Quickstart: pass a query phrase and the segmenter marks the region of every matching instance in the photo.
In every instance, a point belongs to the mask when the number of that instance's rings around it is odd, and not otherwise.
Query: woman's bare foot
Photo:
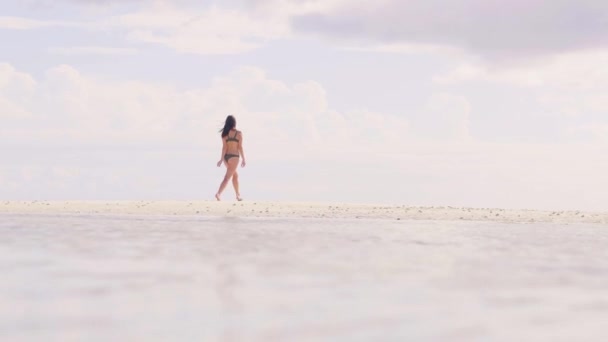
[[[242,201],[243,200],[240,196],[240,194],[237,194],[236,197],[237,201]]]
[[[216,194],[215,197],[217,201],[221,201],[220,196],[219,194]]]

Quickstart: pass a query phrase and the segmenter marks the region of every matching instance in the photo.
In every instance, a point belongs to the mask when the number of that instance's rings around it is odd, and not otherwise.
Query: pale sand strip
[[[394,205],[355,204],[337,203],[303,203],[246,201],[242,202],[192,201],[1,201],[0,205],[0,213],[9,214],[69,214],[168,215],[182,215],[252,217],[295,218],[339,218],[362,219],[419,220],[455,220],[509,222],[599,223],[608,225],[608,212],[556,211],[517,210],[483,208],[431,207],[413,207]]]

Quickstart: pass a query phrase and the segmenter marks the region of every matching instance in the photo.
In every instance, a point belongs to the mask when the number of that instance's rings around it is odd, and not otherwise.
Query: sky
[[[571,1],[511,0],[375,0],[229,0],[225,1],[163,0],[0,0],[0,200],[212,200],[225,171],[215,165],[221,156],[221,142],[218,132],[228,114],[234,115],[241,132],[248,165],[239,171],[242,196],[247,200],[385,203],[419,206],[457,206],[543,209],[608,210],[608,2],[596,0]],[[233,201],[234,193],[229,186],[222,197]]]

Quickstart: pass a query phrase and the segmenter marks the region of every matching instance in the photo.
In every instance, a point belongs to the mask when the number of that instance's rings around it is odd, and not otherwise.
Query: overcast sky
[[[334,0],[167,1],[129,0],[0,0],[0,199],[212,199],[225,170],[214,167],[220,156],[221,142],[217,133],[227,114],[234,114],[243,133],[249,166],[241,171],[242,195],[248,200],[379,202],[405,204],[519,208],[608,210],[608,1],[475,0],[384,0],[368,1]],[[233,199],[232,188],[228,188],[223,198]]]

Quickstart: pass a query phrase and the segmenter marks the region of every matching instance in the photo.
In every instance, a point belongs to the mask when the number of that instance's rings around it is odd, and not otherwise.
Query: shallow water
[[[110,340],[275,341],[504,341],[605,341],[608,335],[604,326],[608,313],[608,231],[607,225],[505,224],[477,222],[449,222],[169,217],[47,216],[0,215],[0,339],[8,341],[106,341]]]

